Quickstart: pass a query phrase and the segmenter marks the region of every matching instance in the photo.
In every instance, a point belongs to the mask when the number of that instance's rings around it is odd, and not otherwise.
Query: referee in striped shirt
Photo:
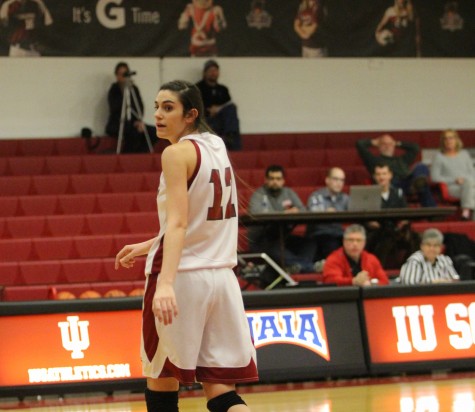
[[[432,228],[424,231],[422,237],[420,250],[412,254],[402,266],[400,274],[400,280],[402,284],[411,285],[417,284],[440,283],[446,283],[459,280],[459,276],[454,267],[451,258],[440,253],[443,243],[443,235],[438,229]]]

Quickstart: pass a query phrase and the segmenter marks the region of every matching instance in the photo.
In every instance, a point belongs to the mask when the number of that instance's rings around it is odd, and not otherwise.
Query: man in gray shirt
[[[286,225],[284,236],[284,249],[282,257],[279,228],[279,224],[273,223],[248,227],[249,250],[254,253],[265,252],[279,264],[283,263],[287,271],[295,273],[314,273],[312,257],[314,246],[311,241],[299,236],[291,235],[294,225]],[[272,213],[297,213],[307,210],[298,196],[292,189],[285,187],[284,167],[277,165],[272,165],[266,169],[264,185],[257,189],[253,194],[250,200],[249,209],[249,214]]]

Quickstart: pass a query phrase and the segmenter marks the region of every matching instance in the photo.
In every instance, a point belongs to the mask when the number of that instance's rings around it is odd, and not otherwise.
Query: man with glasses
[[[340,167],[333,167],[328,170],[325,180],[326,187],[320,189],[315,191],[309,196],[307,204],[308,210],[315,212],[327,212],[344,211],[348,209],[349,197],[343,190],[345,182],[345,173]],[[321,271],[326,258],[330,253],[342,246],[343,226],[338,223],[326,223],[322,224],[308,224],[307,229],[306,236],[314,242],[316,249],[313,257],[316,261],[315,268],[316,273]]]
[[[357,224],[346,227],[343,236],[343,246],[330,254],[326,260],[323,270],[323,283],[333,283],[339,286],[358,286],[387,285],[389,282],[387,275],[376,256],[364,250],[366,242],[366,235],[364,227]]]

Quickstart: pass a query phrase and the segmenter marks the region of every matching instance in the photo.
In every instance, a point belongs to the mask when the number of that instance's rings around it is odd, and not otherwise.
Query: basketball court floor
[[[257,385],[240,387],[239,391],[243,396],[253,412],[396,412],[475,412],[475,373],[442,374],[372,379],[335,380],[323,382],[312,382],[269,385]],[[0,399],[0,410],[8,410],[42,412],[146,412],[142,394],[118,393],[112,396],[101,394],[68,395],[61,399],[50,396],[41,399],[27,398],[22,402],[12,398]],[[199,390],[181,392],[180,412],[206,412],[206,402]]]

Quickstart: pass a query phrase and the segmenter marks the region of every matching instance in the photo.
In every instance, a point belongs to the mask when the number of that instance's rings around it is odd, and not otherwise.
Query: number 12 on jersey
[[[212,169],[210,178],[210,182],[213,186],[213,205],[208,208],[207,220],[221,220],[236,217],[236,208],[232,201],[232,176],[230,167],[226,167],[225,170],[224,182],[226,187],[230,187],[229,198],[225,207],[225,211],[224,214],[222,205],[223,199],[223,187],[221,181],[220,170],[216,169]]]

